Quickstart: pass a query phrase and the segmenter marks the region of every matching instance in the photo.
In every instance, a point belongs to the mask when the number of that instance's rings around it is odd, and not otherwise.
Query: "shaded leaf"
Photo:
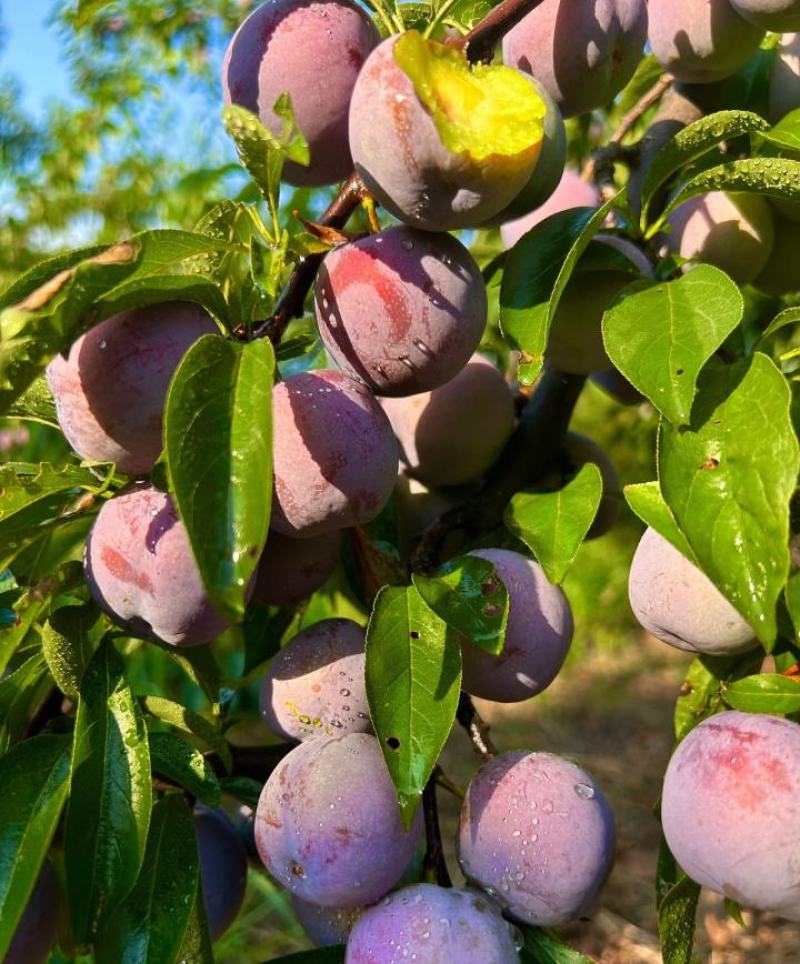
[[[231,770],[232,764],[230,749],[221,732],[218,724],[176,702],[157,696],[147,696],[142,700],[145,710],[155,717],[199,739],[210,749],[215,751],[220,757],[227,770]]]
[[[153,772],[184,788],[195,797],[210,807],[215,807],[219,802],[221,794],[220,783],[213,769],[201,752],[193,747],[177,734],[172,732],[154,732],[149,735],[151,762]]]

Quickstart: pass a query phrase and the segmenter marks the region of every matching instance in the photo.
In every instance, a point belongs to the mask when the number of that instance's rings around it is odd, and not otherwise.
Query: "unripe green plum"
[[[800,30],[800,0],[730,0],[733,7],[749,22],[760,29],[777,33],[782,33]]]
[[[600,203],[600,193],[593,184],[582,179],[578,173],[565,168],[556,189],[544,204],[524,215],[501,225],[501,232],[504,248],[509,249],[525,234],[538,224],[554,214],[576,207],[598,207]]]
[[[800,224],[776,212],[774,216],[774,241],[769,259],[752,284],[759,289],[768,294],[780,297],[800,290]]]
[[[5,957],[3,964],[44,964],[50,957],[50,952],[56,940],[60,897],[56,876],[48,861],[45,861],[41,869]]]
[[[789,33],[782,37],[777,50],[777,55],[773,63],[770,80],[769,118],[774,123],[780,121],[784,116],[800,107],[800,33]]]
[[[590,376],[590,380],[618,403],[625,406],[637,405],[643,402],[645,397],[614,367],[603,371],[594,373]]]
[[[464,484],[479,477],[495,462],[513,430],[515,418],[514,401],[508,384],[492,362],[479,355],[474,355],[468,364],[450,381],[431,392],[417,394],[410,397],[384,400],[383,407],[389,418],[400,445],[401,459],[412,476],[431,486],[451,486]]]
[[[756,642],[752,628],[716,587],[707,576],[653,529],[648,528],[642,537],[633,559],[629,575],[629,596],[632,609],[638,621],[648,633],[684,651],[709,655],[721,655],[742,652],[754,647]]]
[[[342,531],[336,530],[312,538],[300,539],[285,536],[276,531],[270,531],[265,549],[259,562],[251,601],[263,606],[280,606],[290,604],[306,598],[322,586],[332,574],[337,564],[342,540]]]
[[[566,118],[609,105],[631,78],[641,58],[647,35],[647,8],[645,0],[545,0],[503,36],[503,62],[534,75],[545,86]]]
[[[484,765],[470,783],[462,806],[458,840],[459,861],[467,879],[487,890],[513,919],[537,926],[557,926],[580,917],[591,908],[613,864],[615,841],[613,814],[603,794],[586,772],[568,760],[552,754],[520,750],[504,753]]]
[[[257,114],[274,135],[279,135],[286,121],[274,111],[275,103],[283,92],[289,93],[295,121],[308,142],[311,157],[308,167],[291,161],[284,166],[283,179],[293,185],[314,186],[334,183],[347,177],[352,167],[348,138],[348,115],[351,96],[360,68],[380,38],[375,26],[362,8],[350,0],[271,0],[255,9],[241,25],[228,46],[222,70],[225,103],[238,104]]]
[[[496,905],[483,894],[459,888],[446,888],[427,883],[420,883],[399,890],[362,914],[353,927],[346,947],[345,964],[401,964],[415,960],[425,964],[511,964],[519,961],[515,932],[511,925],[502,918]]]
[[[473,641],[465,639],[462,644],[462,689],[471,695],[503,703],[519,702],[542,692],[556,677],[568,652],[574,629],[571,608],[562,590],[549,582],[539,564],[519,553],[500,549],[478,549],[469,554],[490,561],[508,590],[509,606],[504,649],[499,655],[495,656],[478,647]]]
[[[405,396],[436,389],[460,373],[481,340],[487,317],[487,295],[479,268],[465,247],[450,234],[437,234],[400,225],[335,248],[327,254],[320,268],[315,289],[315,314],[324,346],[338,366],[378,395]]]
[[[256,820],[256,842],[262,861],[275,879],[300,899],[331,907],[356,907],[377,901],[397,883],[414,854],[421,834],[421,813],[419,809],[409,832],[403,828],[395,791],[376,738],[365,733],[350,733],[341,737],[309,739],[284,757],[268,778],[259,801]]]
[[[387,416],[365,386],[342,373],[329,370],[316,370],[293,376],[276,385],[273,392],[274,497],[271,522],[272,528],[284,535],[305,538],[371,521],[390,498],[398,468],[398,447]]]
[[[314,945],[318,947],[324,947],[345,944],[356,921],[362,912],[362,908],[342,908],[326,907],[303,900],[292,894],[291,905],[296,918]]]
[[[216,941],[231,925],[239,914],[245,895],[247,875],[247,859],[245,849],[232,822],[223,811],[196,806],[194,816],[203,897],[211,940]]]
[[[214,610],[205,591],[185,527],[179,518],[171,498],[148,484],[138,483],[103,504],[87,540],[84,558],[85,574],[91,595],[97,603],[116,623],[136,636],[154,638],[174,646],[192,646],[210,642],[228,627],[228,623]]]
[[[367,732],[371,730],[365,680],[365,632],[357,623],[345,618],[332,618],[314,624],[297,635],[285,645],[272,661],[261,689],[261,712],[267,726],[275,733],[286,738],[301,741],[322,735],[329,736],[351,732]]]
[[[648,0],[649,38],[653,53],[663,66],[679,80],[694,84],[704,84],[723,79],[735,73],[757,49],[765,32],[746,20],[734,9],[729,0]]]
[[[729,194],[722,192],[712,192],[691,199],[677,208],[670,216],[671,231],[667,236],[668,249],[683,258],[697,260],[720,268],[740,285],[752,282],[768,262],[774,243],[773,213],[764,197],[752,194]]]
[[[374,197],[386,210],[411,226],[437,231],[476,227],[498,214],[528,185],[541,151],[546,107],[527,75],[504,66],[482,65],[470,67],[462,50],[422,38],[415,30],[385,39],[371,54],[358,77],[350,107],[350,145],[356,170]]]
[[[585,464],[590,462],[597,465],[601,474],[603,491],[597,513],[586,537],[592,539],[606,534],[618,520],[623,499],[622,488],[618,474],[608,454],[592,439],[577,433],[568,433],[565,439],[564,448],[567,458],[577,471]]]
[[[162,424],[164,404],[170,379],[187,350],[204,334],[220,334],[216,324],[200,306],[184,302],[171,302],[123,312],[108,318],[77,339],[66,357],[58,356],[47,366],[47,380],[56,402],[59,424],[69,443],[83,459],[115,463],[121,472],[138,475],[150,472],[162,449]]]
[[[662,825],[667,842],[681,868],[696,882],[748,908],[772,912],[791,920],[800,920],[800,893],[798,889],[797,848],[793,832],[800,814],[800,726],[790,720],[768,715],[729,711],[704,720],[685,737],[674,753],[665,774],[661,807]]]

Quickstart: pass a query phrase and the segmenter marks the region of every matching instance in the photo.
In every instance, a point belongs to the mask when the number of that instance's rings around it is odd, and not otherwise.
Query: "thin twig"
[[[492,60],[497,45],[503,36],[529,13],[540,5],[545,0],[504,0],[495,7],[470,31],[462,37],[452,41],[453,45],[462,48],[471,63],[487,62]]]
[[[430,883],[435,883],[443,887],[451,887],[452,883],[446,863],[442,841],[439,820],[435,779],[432,775],[423,791],[423,807],[426,837],[426,850],[423,871],[425,880]]]
[[[466,792],[446,775],[441,766],[437,765],[434,770],[433,774],[433,778],[438,786],[440,786],[458,799],[463,800]]]
[[[476,752],[486,761],[493,759],[498,754],[490,736],[490,728],[481,717],[475,707],[471,697],[467,694],[462,692],[460,696],[456,716],[458,722],[466,730],[470,737]]]

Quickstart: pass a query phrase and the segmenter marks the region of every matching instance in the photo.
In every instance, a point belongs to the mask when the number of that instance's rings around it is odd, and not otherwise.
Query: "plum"
[[[707,576],[653,529],[648,528],[640,541],[633,558],[629,575],[629,599],[636,619],[648,633],[675,647],[688,652],[715,655],[737,653],[753,648],[756,644],[753,631],[746,621],[726,599]]]
[[[146,483],[137,483],[104,503],[89,534],[84,555],[84,569],[90,592],[97,603],[114,621],[134,635],[158,640],[174,646],[192,646],[210,642],[229,626],[213,608],[206,594],[184,525],[179,519],[171,497]]]
[[[576,207],[597,207],[600,203],[600,193],[593,184],[582,179],[579,174],[569,169],[565,169],[556,189],[544,204],[527,214],[501,225],[501,235],[504,247],[509,250],[527,232],[553,214]]]
[[[421,811],[417,811],[411,830],[403,829],[395,791],[376,738],[365,733],[351,733],[338,737],[321,737],[302,743],[281,760],[265,784],[258,804],[256,820],[256,842],[261,859],[272,876],[293,894],[312,903],[341,908],[355,907],[377,901],[397,883],[415,852],[421,833]]]
[[[760,29],[777,33],[783,33],[800,30],[800,0],[730,0],[731,4],[738,13],[752,24]]]
[[[478,549],[469,554],[490,561],[508,590],[509,607],[504,650],[497,656],[491,655],[466,638],[462,645],[462,688],[471,695],[503,703],[519,702],[535,695],[548,687],[560,670],[570,645],[574,628],[571,608],[562,590],[549,582],[539,564],[517,552],[500,549]]]
[[[752,282],[768,262],[774,243],[773,216],[769,205],[764,198],[754,194],[730,194],[722,192],[711,192],[691,199],[677,208],[670,216],[671,231],[667,236],[668,249],[683,258],[697,260],[720,268],[740,285]]]
[[[800,108],[800,33],[790,33],[783,36],[777,50],[777,56],[773,63],[770,79],[769,102],[769,116],[773,123],[776,123],[793,110]]]
[[[620,480],[612,461],[606,452],[590,438],[577,433],[568,433],[565,439],[564,448],[566,456],[577,472],[587,462],[596,463],[601,473],[603,492],[596,516],[586,538],[591,539],[604,535],[614,526],[618,519],[623,498]]]
[[[637,405],[643,402],[645,398],[615,367],[599,372],[594,372],[589,379],[619,404],[626,406]]]
[[[504,753],[484,765],[470,783],[461,811],[457,853],[465,876],[497,898],[511,918],[538,926],[559,926],[588,912],[612,867],[615,843],[614,822],[609,804],[590,776],[575,764],[554,754],[521,750]]]
[[[800,920],[800,892],[798,888],[798,853],[793,837],[794,817],[800,817],[800,725],[774,716],[728,711],[704,720],[685,737],[674,753],[665,774],[661,807],[662,826],[668,845],[682,869],[698,883],[749,908],[770,911],[792,920]]]
[[[334,571],[338,561],[342,538],[340,529],[316,537],[301,539],[287,537],[276,531],[270,531],[265,549],[259,562],[251,601],[264,606],[281,606],[296,602],[309,596],[323,585]]]
[[[134,309],[111,316],[77,339],[66,357],[58,356],[47,367],[47,380],[56,402],[59,424],[69,443],[82,458],[104,462],[115,462],[121,472],[138,475],[150,472],[161,451],[163,410],[169,382],[181,359],[194,342],[204,334],[220,334],[216,324],[200,306],[183,302],[170,302],[164,304]]]
[[[350,144],[355,168],[374,197],[386,210],[411,226],[437,231],[476,227],[498,214],[529,184],[542,149],[546,105],[528,76],[509,67],[488,65],[470,67],[462,50],[425,39],[414,30],[384,40],[370,55],[360,73],[352,97],[349,122]]]
[[[296,918],[314,945],[318,947],[324,947],[345,944],[356,920],[362,912],[362,908],[340,908],[326,907],[308,902],[292,894],[291,903]]]
[[[451,235],[433,233],[399,225],[336,248],[327,254],[318,274],[314,299],[316,317],[323,343],[338,366],[378,395],[405,396],[438,388],[461,371],[480,342],[487,319],[487,298],[479,267],[465,247]]]
[[[430,489],[417,480],[402,474],[398,477],[395,493],[397,512],[399,548],[404,557],[412,550],[417,539],[439,518],[460,503],[459,496],[462,490],[452,490]]]
[[[274,387],[273,398],[274,494],[271,527],[283,535],[307,538],[370,521],[378,514],[390,497],[398,470],[398,447],[387,416],[365,386],[342,373],[330,370],[316,370],[292,376]]]
[[[401,459],[411,475],[430,486],[450,486],[464,484],[482,475],[496,460],[513,430],[515,419],[513,396],[506,381],[491,361],[479,355],[474,355],[467,365],[450,381],[432,391],[405,398],[385,399],[383,405],[400,444]]]
[[[44,861],[24,911],[18,923],[12,940],[2,964],[44,964],[50,957],[50,951],[57,938],[59,903],[59,891],[56,876],[48,861]]]
[[[745,20],[727,0],[649,0],[648,7],[650,44],[654,55],[678,80],[693,84],[705,84],[726,78],[736,72],[757,49],[764,35],[764,31]]]
[[[631,78],[641,58],[647,37],[648,12],[645,0],[545,0],[502,37],[503,62],[531,74],[543,83],[566,118],[609,105]]]
[[[502,917],[493,901],[482,894],[463,889],[442,887],[427,883],[420,883],[399,890],[362,914],[355,923],[347,944],[344,964],[402,964],[415,959],[426,964],[450,964],[453,960],[463,964],[512,964],[519,961],[515,930]]]
[[[276,136],[281,133],[285,121],[272,109],[283,92],[289,93],[295,121],[308,142],[311,158],[308,166],[290,162],[284,166],[283,179],[296,186],[316,186],[334,183],[345,178],[352,168],[348,136],[348,117],[351,95],[362,65],[379,40],[378,32],[365,11],[352,0],[270,0],[253,11],[241,25],[231,40],[224,58],[222,76],[225,104],[233,103],[251,110]]]
[[[779,297],[800,290],[800,274],[797,267],[800,262],[800,224],[781,213],[776,213],[773,218],[774,228],[774,241],[771,254],[765,266],[753,281],[754,286],[765,293]]]
[[[317,623],[297,634],[273,659],[261,689],[261,712],[267,726],[278,735],[300,741],[316,736],[371,731],[365,681],[365,632],[357,623],[345,618],[332,618]]]
[[[202,891],[211,940],[215,941],[229,928],[240,912],[245,893],[247,876],[247,858],[244,846],[234,825],[224,812],[199,805],[195,808],[194,818],[200,865]]]

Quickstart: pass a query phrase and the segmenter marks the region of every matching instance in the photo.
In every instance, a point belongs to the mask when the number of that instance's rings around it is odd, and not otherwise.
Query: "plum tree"
[[[508,590],[509,606],[504,649],[498,656],[487,653],[469,639],[462,643],[462,688],[471,695],[503,703],[518,702],[533,696],[545,689],[555,678],[565,659],[573,635],[573,617],[568,601],[560,588],[548,582],[541,567],[534,561],[516,552],[500,549],[478,549],[469,554],[490,561]]]
[[[129,310],[108,318],[77,339],[66,357],[58,356],[47,366],[47,379],[56,402],[59,424],[66,438],[82,458],[116,463],[120,471],[137,475],[149,472],[161,452],[163,408],[170,379],[186,351],[202,335],[220,333],[212,318],[199,306],[183,302],[168,303]]]
[[[629,577],[629,596],[632,609],[638,621],[647,632],[677,648],[690,652],[715,655],[746,651],[756,644],[752,628],[725,598],[707,576],[653,529],[648,528],[640,541],[632,561]]]
[[[192,646],[210,642],[229,625],[213,608],[205,592],[184,525],[178,517],[171,497],[144,483],[137,483],[103,504],[87,540],[84,561],[85,574],[91,594],[100,607],[119,625],[135,634],[177,646]]]
[[[431,392],[421,393],[410,397],[384,400],[383,407],[389,418],[400,445],[401,459],[410,474],[430,486],[447,486],[460,485],[476,479],[492,465],[502,450],[514,427],[515,415],[513,398],[508,384],[492,362],[480,355],[474,355],[467,365],[450,381]]]
[[[391,495],[398,469],[398,448],[388,418],[368,389],[345,374],[330,370],[317,370],[295,375],[276,385],[273,394],[273,421],[274,494],[271,523],[273,529],[284,535],[306,538],[370,521],[379,513]]]
[[[527,232],[553,214],[576,207],[598,207],[600,202],[600,195],[597,187],[581,178],[579,174],[569,169],[565,169],[556,189],[544,204],[524,215],[503,223],[500,229],[504,247],[509,250]]]
[[[472,780],[463,803],[459,825],[458,856],[465,876],[497,897],[506,912],[519,921],[540,926],[560,925],[580,916],[591,907],[612,867],[615,839],[613,815],[607,801],[590,776],[575,764],[551,753],[520,751],[504,753],[485,764]]]
[[[648,0],[649,29],[648,33],[652,52],[668,71],[681,81],[694,84],[704,84],[723,79],[736,72],[756,50],[764,35],[764,31],[745,20],[727,0],[705,0],[699,3],[694,0]]]
[[[762,30],[781,33],[800,30],[800,2],[796,0],[730,0],[733,7],[749,22]]]
[[[724,270],[740,285],[753,281],[768,263],[774,244],[773,216],[769,205],[763,197],[753,194],[732,194],[720,192],[712,192],[691,199],[677,208],[670,217],[671,231],[667,236],[667,245],[672,252],[686,259],[696,259]]]
[[[597,513],[586,537],[588,539],[596,538],[605,534],[614,526],[618,519],[623,498],[620,480],[613,463],[607,453],[595,442],[586,436],[576,433],[568,433],[565,439],[564,448],[567,458],[576,471],[589,462],[596,464],[600,470],[603,488],[603,492]]]
[[[318,947],[332,946],[346,943],[355,922],[362,912],[362,908],[342,908],[326,907],[303,900],[292,894],[291,903],[295,916],[314,945]]]
[[[454,47],[426,40],[414,30],[384,40],[367,59],[355,85],[350,110],[350,142],[355,168],[374,197],[388,212],[416,227],[436,231],[476,227],[498,214],[528,185],[542,148],[546,106],[526,74],[503,66],[480,65],[470,69],[464,53]]]
[[[800,107],[800,33],[789,33],[782,37],[771,69],[769,91],[769,115],[774,124],[780,121],[785,115]]]
[[[273,0],[256,8],[241,25],[230,42],[223,62],[222,77],[225,102],[238,104],[256,113],[273,134],[280,135],[286,119],[273,109],[281,94],[288,92],[295,121],[308,142],[310,154],[308,167],[291,161],[284,166],[283,179],[294,185],[316,186],[333,183],[346,177],[352,168],[348,137],[348,116],[351,96],[360,68],[380,38],[375,26],[361,7],[350,0]]]
[[[274,732],[289,739],[302,740],[318,736],[371,731],[365,681],[365,632],[357,623],[345,618],[332,618],[317,623],[297,634],[273,659],[261,689],[261,713],[268,727]]]
[[[415,959],[428,964],[448,964],[455,959],[463,964],[512,964],[519,960],[515,934],[511,925],[503,919],[493,901],[482,894],[456,888],[445,888],[427,883],[420,883],[399,890],[362,914],[355,923],[347,944],[344,964],[398,964],[402,961]]]
[[[800,725],[775,716],[729,711],[704,720],[688,734],[675,751],[665,774],[661,807],[663,830],[671,851],[684,871],[697,882],[749,908],[771,911],[793,920],[800,920],[800,897],[797,886],[797,849],[785,837],[800,812]]]
[[[200,865],[201,882],[205,909],[212,941],[216,941],[229,928],[240,912],[245,893],[247,876],[247,859],[245,850],[235,826],[224,812],[199,805],[195,808],[194,819]]]
[[[337,365],[379,395],[404,396],[435,389],[455,376],[464,366],[480,342],[487,319],[487,295],[478,266],[465,247],[450,234],[436,234],[399,225],[336,248],[327,254],[318,274],[315,291],[315,314],[324,345]]]
[[[572,117],[610,104],[631,78],[641,58],[647,35],[648,14],[645,0],[575,0],[566,4],[560,0],[545,0],[503,36],[503,62],[529,73],[540,80],[554,99],[564,117]]]
[[[603,371],[594,373],[590,376],[590,380],[618,403],[622,405],[637,405],[644,401],[644,397],[615,367]]]
[[[365,733],[352,733],[339,737],[322,737],[304,742],[284,757],[267,780],[259,801],[256,819],[256,843],[262,860],[273,877],[295,895],[310,902],[332,907],[355,907],[379,900],[398,881],[415,851],[421,832],[421,816],[419,810],[410,831],[403,829],[395,792],[376,739]]]
[[[259,562],[252,594],[252,601],[263,606],[279,606],[296,602],[309,596],[324,584],[333,572],[337,564],[342,540],[342,530],[335,530],[316,537],[301,539],[287,537],[276,531],[270,531],[265,549]]]
[[[59,890],[55,874],[47,860],[41,869],[4,959],[4,964],[44,964],[48,959],[57,935],[59,903]]]

